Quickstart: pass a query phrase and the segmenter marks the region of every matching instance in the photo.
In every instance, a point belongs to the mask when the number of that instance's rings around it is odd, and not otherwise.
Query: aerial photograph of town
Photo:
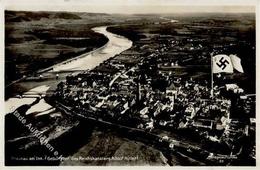
[[[136,8],[134,11],[129,8],[119,11],[95,11],[37,10],[27,10],[5,9],[4,14],[4,54],[4,133],[4,162],[6,166],[177,166],[256,166],[256,15],[254,6],[232,7],[228,11],[226,7],[218,6],[215,11],[213,7],[203,7],[181,6],[171,11],[168,6],[165,11],[153,8],[149,10]]]

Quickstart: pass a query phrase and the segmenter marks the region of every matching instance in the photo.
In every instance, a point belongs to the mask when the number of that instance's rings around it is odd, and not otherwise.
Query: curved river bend
[[[106,31],[107,26],[103,26],[101,27],[97,27],[93,28],[94,32],[100,33],[106,36],[108,40],[107,44],[102,47],[82,55],[81,55],[75,59],[72,59],[53,66],[53,70],[49,72],[54,72],[65,71],[76,71],[83,70],[92,69],[97,66],[104,61],[128,49],[132,46],[132,42],[126,38]],[[37,98],[9,98],[5,103],[5,113],[9,113],[13,111],[19,107],[25,104],[30,104],[34,102]],[[39,112],[39,114],[44,113],[46,114],[53,107],[46,103],[43,98],[39,103],[33,106],[28,110],[26,114],[29,114],[35,112]],[[43,81],[43,84],[24,93],[24,95],[32,93],[39,93],[44,94],[48,90],[50,86],[46,85]]]
[[[92,69],[104,61],[128,49],[132,46],[132,41],[129,40],[122,36],[117,35],[106,31],[107,26],[102,26],[104,27],[96,27],[92,29],[96,32],[100,33],[106,36],[109,40],[107,44],[100,48],[91,52],[88,52],[87,55],[83,53],[83,57],[79,57],[79,59],[73,61],[68,63],[63,64],[59,64],[53,67],[53,71],[64,71],[83,70]]]

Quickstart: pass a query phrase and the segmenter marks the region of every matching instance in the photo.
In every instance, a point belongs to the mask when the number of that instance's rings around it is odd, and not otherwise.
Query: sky
[[[139,13],[185,13],[208,12],[214,12],[237,13],[244,12],[248,13],[251,12],[255,12],[255,8],[256,0],[192,0],[129,0],[43,0],[39,1],[33,0],[2,0],[5,9],[12,10],[37,11],[63,11],[82,12],[105,13],[124,13],[128,14]]]

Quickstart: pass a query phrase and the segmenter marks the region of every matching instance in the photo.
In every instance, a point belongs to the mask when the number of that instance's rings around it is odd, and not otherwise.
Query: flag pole
[[[211,58],[211,98],[213,98],[213,54],[212,53],[210,54]]]

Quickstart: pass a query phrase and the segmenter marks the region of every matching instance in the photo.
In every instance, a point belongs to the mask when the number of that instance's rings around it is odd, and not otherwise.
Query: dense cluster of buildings
[[[110,59],[101,64],[94,69],[80,74],[67,76],[66,81],[59,84],[54,96],[55,100],[69,107],[77,113],[93,118],[144,130],[150,132],[155,130],[168,131],[170,132],[182,129],[188,129],[197,133],[204,139],[214,143],[225,144],[230,150],[229,154],[241,154],[246,148],[254,158],[253,148],[255,139],[249,143],[241,142],[237,142],[238,139],[254,138],[255,128],[254,124],[255,106],[255,96],[246,95],[244,90],[234,83],[218,83],[223,75],[214,76],[215,80],[214,88],[211,90],[210,79],[203,78],[199,79],[193,76],[189,77],[187,70],[191,69],[179,58],[166,58],[162,57],[170,48],[176,45],[176,41],[168,41],[168,37],[166,43],[161,42],[159,46],[152,43],[148,46],[144,43],[140,42],[129,50]],[[201,45],[193,49],[202,48],[203,47]],[[213,89],[213,95],[210,94]],[[151,38],[149,41],[154,42]]]

